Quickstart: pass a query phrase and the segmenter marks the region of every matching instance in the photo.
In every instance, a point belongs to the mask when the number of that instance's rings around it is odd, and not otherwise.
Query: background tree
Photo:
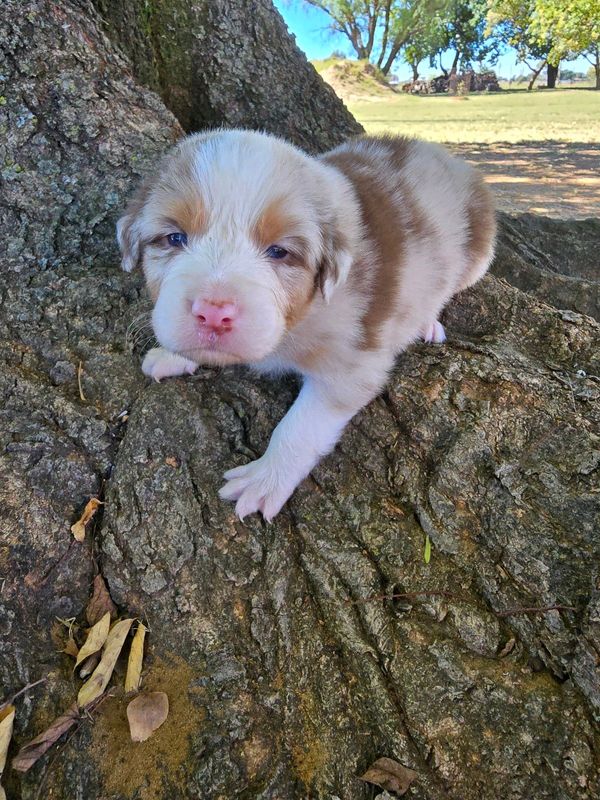
[[[549,64],[556,63],[567,54],[582,54],[595,67],[596,89],[600,89],[600,0],[535,0],[535,8],[536,12],[531,25],[532,31],[540,40],[549,35],[552,43],[549,55]]]
[[[540,37],[538,33],[533,31],[532,26],[535,9],[535,0],[491,0],[488,10],[488,25],[496,37],[498,44],[515,49],[518,62],[523,63],[532,71],[527,90],[532,90],[538,77],[547,65],[552,44],[548,36]]]
[[[495,38],[489,31],[487,27],[487,20],[488,0],[472,0],[468,3],[461,0],[454,0],[445,8],[442,39],[437,51],[437,60],[444,75],[456,75],[461,67],[465,68],[476,62],[480,62],[487,58],[495,59],[498,53],[497,44]],[[448,71],[442,63],[442,55],[449,50],[453,52],[453,60]]]
[[[403,59],[411,66],[413,82],[419,79],[419,64],[428,58],[431,66],[434,66],[435,55],[439,52],[442,47],[446,37],[445,14],[438,12],[430,18],[429,23],[413,35],[411,39],[402,50]]]
[[[425,41],[429,35],[430,28],[438,24],[440,14],[444,13],[455,0],[305,0],[311,5],[324,11],[331,18],[331,28],[347,37],[359,59],[365,59],[376,65],[386,76],[390,72],[401,51],[416,40]]]
[[[529,66],[533,73],[530,89],[542,69],[547,66],[547,84],[550,89],[555,87],[561,60],[581,54],[594,66],[596,88],[600,90],[600,0],[502,0],[491,0],[488,20],[501,41],[517,49],[518,59]],[[534,68],[528,61],[532,57],[541,62]]]

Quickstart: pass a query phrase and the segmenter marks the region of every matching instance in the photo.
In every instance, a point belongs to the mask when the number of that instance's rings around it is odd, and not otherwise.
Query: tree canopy
[[[436,62],[445,74],[484,60],[494,63],[503,49],[515,48],[518,60],[530,67],[535,77],[547,66],[550,86],[557,74],[560,61],[582,54],[596,67],[597,80],[600,84],[600,0],[446,0],[305,0],[309,4],[324,11],[330,19],[331,29],[346,36],[358,58],[368,60],[388,75],[401,55],[413,70],[413,77],[417,77],[419,64],[428,58],[432,66]],[[451,53],[452,62],[447,70],[442,62],[443,55]]]

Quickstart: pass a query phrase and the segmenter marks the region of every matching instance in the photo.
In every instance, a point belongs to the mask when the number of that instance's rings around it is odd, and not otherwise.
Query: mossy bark
[[[160,94],[165,103],[188,132],[216,126],[256,128],[280,135],[309,150],[330,148],[362,130],[333,91],[320,77],[295,44],[282,19],[269,0],[202,0],[192,3],[187,0],[94,0],[110,37],[130,59],[136,78]]]

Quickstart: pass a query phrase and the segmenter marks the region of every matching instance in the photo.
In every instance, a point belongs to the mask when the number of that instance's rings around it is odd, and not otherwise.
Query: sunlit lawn
[[[347,102],[348,108],[369,133],[390,132],[416,136],[437,141],[456,142],[538,141],[549,139],[577,142],[600,142],[600,91],[581,89],[558,89],[528,92],[517,90],[486,94],[473,94],[466,97],[393,95],[388,99],[360,100]]]

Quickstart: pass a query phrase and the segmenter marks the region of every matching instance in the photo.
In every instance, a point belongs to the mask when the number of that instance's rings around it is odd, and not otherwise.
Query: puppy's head
[[[258,361],[273,352],[287,331],[294,327],[316,301],[322,303],[345,278],[350,262],[349,247],[336,203],[334,179],[326,167],[285,142],[266,135],[243,131],[219,131],[186,138],[164,158],[155,177],[140,189],[116,227],[125,271],[142,265],[154,305],[153,326],[160,345],[201,363],[221,364]]]

